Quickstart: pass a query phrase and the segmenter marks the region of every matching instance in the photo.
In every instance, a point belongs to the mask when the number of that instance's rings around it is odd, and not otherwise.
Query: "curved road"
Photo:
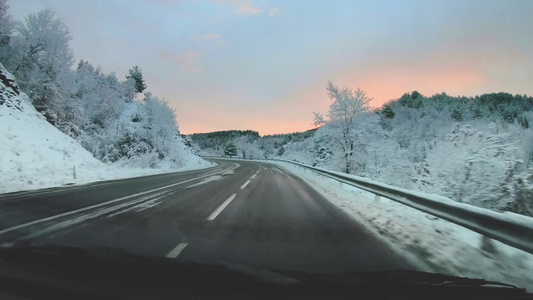
[[[64,245],[80,247],[104,247],[121,248],[130,253],[161,256],[206,263],[225,263],[271,270],[295,270],[325,273],[416,269],[358,224],[346,216],[301,179],[279,166],[259,162],[235,160],[216,160],[218,166],[208,169],[103,182],[86,185],[0,195],[0,244],[29,243],[33,245]]]

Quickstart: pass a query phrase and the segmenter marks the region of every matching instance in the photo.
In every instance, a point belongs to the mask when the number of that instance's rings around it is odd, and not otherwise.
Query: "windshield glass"
[[[533,290],[533,131],[529,124],[533,119],[532,1],[285,1],[227,0],[183,1],[126,1],[0,0],[0,244],[2,248],[67,246],[88,251],[105,248],[133,255],[273,272],[288,271],[315,275],[409,270],[491,280]]]

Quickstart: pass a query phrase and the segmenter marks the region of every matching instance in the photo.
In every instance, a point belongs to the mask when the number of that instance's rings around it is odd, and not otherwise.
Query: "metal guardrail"
[[[506,212],[502,213],[454,201],[448,198],[418,192],[404,189],[384,184],[360,177],[354,176],[310,166],[292,161],[276,159],[267,159],[267,161],[276,161],[293,164],[312,171],[372,193],[395,201],[467,228],[483,235],[511,246],[533,254],[533,218],[517,214]]]

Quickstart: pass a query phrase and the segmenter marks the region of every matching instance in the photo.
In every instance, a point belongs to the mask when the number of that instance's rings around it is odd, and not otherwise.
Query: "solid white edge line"
[[[240,188],[242,191],[250,182],[250,180],[249,180],[245,182]]]
[[[168,258],[176,258],[184,249],[188,244],[189,243],[180,243],[172,250],[165,256]]]
[[[215,219],[223,210],[236,196],[236,194],[231,195],[226,201],[217,208],[206,220],[211,221]]]

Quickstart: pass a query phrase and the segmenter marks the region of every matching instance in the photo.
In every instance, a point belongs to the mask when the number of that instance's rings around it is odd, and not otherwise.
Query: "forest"
[[[121,166],[131,166],[147,168],[168,167],[181,167],[183,156],[190,155],[190,149],[186,147],[180,135],[174,112],[167,103],[149,92],[142,75],[142,69],[133,65],[125,78],[119,78],[113,73],[105,74],[101,69],[84,60],[75,62],[73,52],[69,44],[73,37],[64,23],[52,10],[45,10],[29,15],[21,21],[14,21],[9,14],[6,0],[0,0],[0,63],[14,75],[21,90],[27,94],[33,105],[51,124],[80,143],[98,159],[106,163],[114,163]]]

